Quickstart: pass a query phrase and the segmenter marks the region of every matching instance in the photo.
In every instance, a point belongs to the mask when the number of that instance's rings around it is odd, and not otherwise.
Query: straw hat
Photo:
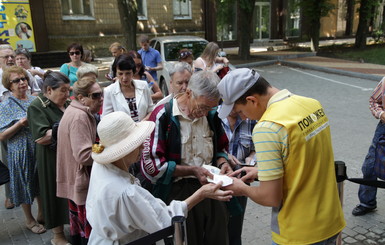
[[[120,159],[129,154],[143,143],[150,135],[154,129],[155,123],[151,121],[146,121],[135,123],[129,115],[123,112],[117,111],[104,116],[98,125],[97,129],[100,140],[101,149],[97,152],[92,151],[92,157],[97,163],[104,164],[110,163]]]

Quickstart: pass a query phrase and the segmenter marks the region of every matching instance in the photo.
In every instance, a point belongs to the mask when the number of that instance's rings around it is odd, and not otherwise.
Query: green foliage
[[[362,3],[362,2],[366,3],[362,6],[362,4],[357,10],[357,11],[359,14],[361,10],[365,17],[367,18],[364,20],[368,21],[376,15],[376,11],[373,12],[373,9],[377,10],[380,5],[380,2],[383,0],[369,0],[361,1],[363,0],[358,0],[358,2]]]
[[[335,5],[329,0],[299,0],[298,3],[302,10],[304,15],[311,21],[319,21],[321,17],[325,17],[329,15],[329,12],[335,9]]]
[[[236,16],[235,11],[236,13],[236,9],[232,6],[234,6],[235,0],[218,0],[217,3],[222,4],[220,5],[222,6],[217,8],[216,19],[218,27],[221,28],[229,22],[228,19]]]
[[[382,57],[385,57],[385,50],[384,46],[378,46],[376,47],[368,47],[364,49],[359,49],[345,50],[342,52],[334,52],[335,56],[338,58],[355,61],[364,61],[365,63],[369,63],[385,65],[385,59]]]
[[[384,34],[382,30],[380,29],[376,30],[375,29],[372,33],[372,37],[377,44],[384,36]]]
[[[245,12],[250,13],[252,12],[254,8],[255,0],[238,0],[238,3],[241,10]]]

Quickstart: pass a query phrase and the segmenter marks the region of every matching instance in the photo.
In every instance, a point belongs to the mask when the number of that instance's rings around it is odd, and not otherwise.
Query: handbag
[[[376,146],[375,155],[374,172],[377,178],[379,178],[383,180],[385,180],[385,135],[381,135],[379,139]]]
[[[10,175],[8,167],[0,160],[0,185],[2,185],[8,183],[10,180]]]

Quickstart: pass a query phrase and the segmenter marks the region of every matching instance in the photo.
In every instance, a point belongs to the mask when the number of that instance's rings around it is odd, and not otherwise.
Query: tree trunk
[[[314,16],[312,16],[311,15],[310,20],[309,37],[313,43],[314,49],[314,51],[317,51],[319,47],[320,28],[321,24],[320,22],[321,16],[321,1],[314,1]]]
[[[354,8],[355,0],[346,0],[346,5],[347,10],[346,15],[346,21],[345,36],[351,36],[352,34],[353,25],[354,13]]]
[[[369,15],[371,8],[370,0],[361,0],[360,2],[359,15],[359,20],[355,41],[355,47],[358,48],[365,48],[366,46],[366,40],[368,31]]]
[[[239,45],[239,49],[238,54],[241,59],[249,59],[250,57],[250,41],[253,37],[252,36],[252,26],[253,21],[252,21],[254,9],[255,7],[255,0],[242,0],[238,1],[238,13]]]
[[[136,40],[136,31],[138,18],[137,15],[137,5],[136,0],[117,0],[120,17],[121,23],[121,25],[123,29],[123,34],[125,41],[125,47],[129,50],[135,50],[137,49]]]

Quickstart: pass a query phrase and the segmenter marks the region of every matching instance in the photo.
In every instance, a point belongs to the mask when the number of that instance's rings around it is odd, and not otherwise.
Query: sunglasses
[[[77,51],[73,52],[69,52],[70,57],[71,56],[75,55],[79,55],[82,53],[80,51]]]
[[[95,100],[99,99],[103,97],[103,92],[98,92],[96,93],[91,93],[87,96],[89,97],[94,100]]]
[[[27,82],[27,78],[25,77],[21,77],[23,78],[19,78],[9,81],[12,83],[19,83],[21,81],[25,82],[26,80]]]
[[[138,63],[137,65],[136,63],[136,67],[140,68],[141,66],[142,68],[142,63]]]
[[[193,52],[187,51],[183,52],[181,52],[179,56],[182,60],[183,59],[193,54],[191,53]]]

